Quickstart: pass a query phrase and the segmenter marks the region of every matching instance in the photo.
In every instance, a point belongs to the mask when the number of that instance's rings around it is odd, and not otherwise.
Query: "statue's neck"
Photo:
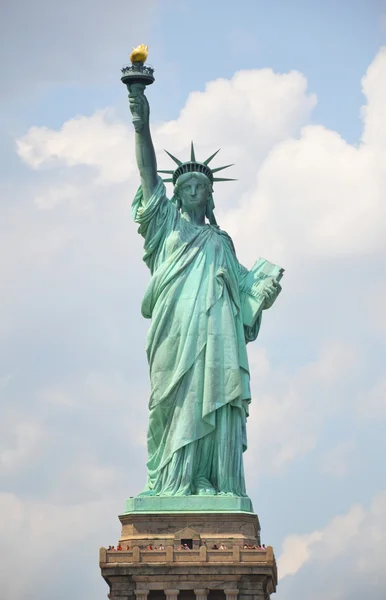
[[[203,208],[198,208],[190,210],[184,210],[181,212],[181,216],[186,220],[191,223],[198,226],[202,226],[206,224],[205,221],[205,207]]]

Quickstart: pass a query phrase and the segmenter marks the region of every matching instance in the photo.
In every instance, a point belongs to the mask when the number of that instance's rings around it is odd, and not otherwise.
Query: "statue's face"
[[[186,173],[179,178],[178,185],[178,194],[181,201],[182,211],[187,210],[186,211],[201,207],[205,207],[207,203],[210,191],[210,183],[207,177],[200,173]]]

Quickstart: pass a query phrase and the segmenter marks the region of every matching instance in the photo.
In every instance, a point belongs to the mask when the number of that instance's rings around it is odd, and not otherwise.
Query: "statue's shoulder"
[[[212,227],[221,238],[223,243],[227,246],[228,246],[231,251],[235,254],[235,249],[233,241],[230,235],[225,231],[221,229],[217,226],[212,226]]]

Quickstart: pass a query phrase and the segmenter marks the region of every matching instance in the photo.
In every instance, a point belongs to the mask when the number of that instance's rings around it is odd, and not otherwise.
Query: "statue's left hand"
[[[281,285],[277,281],[273,279],[269,279],[263,289],[262,292],[265,297],[264,310],[268,309],[272,306],[281,290]]]

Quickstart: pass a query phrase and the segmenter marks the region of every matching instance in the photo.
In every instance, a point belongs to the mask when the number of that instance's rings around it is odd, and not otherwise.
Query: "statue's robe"
[[[240,307],[240,291],[248,271],[238,262],[231,238],[217,227],[209,225],[197,226],[184,219],[174,204],[167,198],[163,184],[160,179],[153,195],[144,206],[141,187],[137,192],[132,207],[134,220],[139,224],[139,232],[144,238],[144,260],[152,274],[142,304],[142,316],[152,319],[147,338],[147,354],[150,368],[151,394],[149,405],[148,452],[148,481],[144,493],[163,495],[186,495],[200,493],[210,484],[218,492],[246,496],[242,455],[247,446],[246,433],[246,420],[251,397],[246,342],[256,339],[260,325],[260,317],[252,328],[243,325]]]

